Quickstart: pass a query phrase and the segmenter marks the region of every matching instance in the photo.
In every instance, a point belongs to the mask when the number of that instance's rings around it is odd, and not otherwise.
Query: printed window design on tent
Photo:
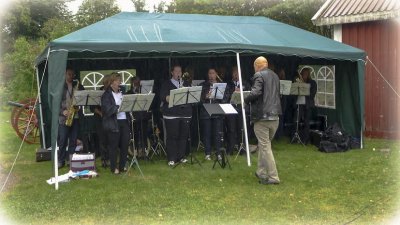
[[[105,76],[114,72],[121,74],[121,85],[126,89],[123,91],[128,91],[130,88],[130,80],[131,78],[136,76],[136,70],[134,69],[125,69],[123,70],[117,71],[113,70],[91,71],[81,71],[80,74],[82,78],[81,84],[84,86],[85,90],[100,90],[100,89],[103,85],[103,80]],[[83,111],[85,116],[89,116],[93,114],[88,107],[84,107]]]
[[[335,65],[303,65],[299,67],[299,72],[304,68],[310,68],[311,73],[310,74],[311,78],[316,81],[317,85],[317,92],[314,100],[317,107],[335,109],[336,107],[335,96],[336,92],[335,85]]]

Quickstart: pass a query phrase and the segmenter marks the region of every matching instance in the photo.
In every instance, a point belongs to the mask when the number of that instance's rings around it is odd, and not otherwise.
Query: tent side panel
[[[56,145],[58,130],[58,122],[60,107],[62,96],[62,92],[65,81],[65,72],[68,54],[68,52],[64,51],[56,51],[51,53],[48,60],[49,60],[48,64],[49,68],[48,75],[48,97],[49,109],[51,112],[51,143],[53,154],[54,157],[54,152]]]

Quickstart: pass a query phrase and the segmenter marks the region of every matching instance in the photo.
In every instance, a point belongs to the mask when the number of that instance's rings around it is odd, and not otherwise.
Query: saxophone
[[[66,119],[65,124],[66,126],[71,127],[72,125],[75,114],[77,112],[77,108],[75,106],[75,98],[73,98],[71,103],[68,109],[68,115]],[[76,85],[73,89],[73,92],[71,93],[75,93],[75,91],[77,91],[79,84],[79,79]]]

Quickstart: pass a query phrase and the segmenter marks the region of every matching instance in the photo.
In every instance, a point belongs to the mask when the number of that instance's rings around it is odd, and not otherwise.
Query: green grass
[[[17,223],[46,224],[343,224],[355,218],[355,224],[386,224],[393,218],[398,208],[398,188],[400,183],[398,162],[400,153],[399,142],[383,140],[367,140],[363,150],[353,150],[345,153],[327,154],[321,153],[313,146],[290,145],[287,139],[274,142],[273,147],[281,181],[281,185],[269,186],[259,185],[254,175],[257,159],[255,154],[252,158],[252,166],[248,167],[244,156],[240,156],[236,162],[231,158],[232,170],[218,168],[211,170],[212,162],[202,163],[203,167],[188,164],[172,169],[168,168],[165,161],[139,162],[145,177],[141,177],[137,169],[127,176],[115,176],[105,169],[98,167],[99,177],[88,180],[75,180],[61,185],[58,191],[44,181],[53,176],[51,162],[35,162],[35,150],[37,146],[24,144],[7,189],[0,196],[1,206],[9,218]],[[0,159],[2,184],[20,145],[20,140],[13,132],[9,122],[9,113],[0,113]],[[381,148],[390,148],[390,153],[380,152]],[[198,153],[198,158],[202,159],[204,154]],[[64,168],[59,173],[64,173],[68,170]]]

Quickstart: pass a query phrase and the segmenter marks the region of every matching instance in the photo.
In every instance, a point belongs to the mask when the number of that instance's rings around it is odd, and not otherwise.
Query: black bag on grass
[[[320,143],[319,150],[322,152],[330,153],[335,152],[343,152],[348,150],[349,148],[350,140],[350,136],[344,133],[337,123],[336,123],[331,126],[327,128],[325,132],[323,133],[321,142]]]

